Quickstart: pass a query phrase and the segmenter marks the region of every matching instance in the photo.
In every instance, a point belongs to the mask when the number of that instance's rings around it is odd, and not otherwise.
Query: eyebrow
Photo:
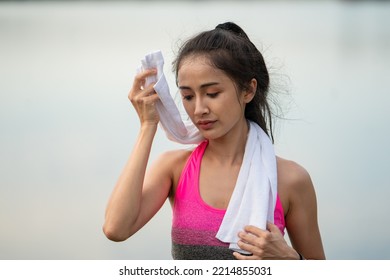
[[[219,84],[218,82],[209,82],[211,83],[206,83],[201,85],[199,88],[201,89],[212,86],[216,85],[220,85]],[[187,89],[191,90],[191,87],[187,86],[179,86],[179,89],[182,90],[189,90]]]

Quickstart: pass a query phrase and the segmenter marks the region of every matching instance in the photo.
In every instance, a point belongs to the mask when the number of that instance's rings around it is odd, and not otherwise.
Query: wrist
[[[148,123],[142,123],[139,132],[139,139],[142,143],[146,144],[147,143],[152,143],[157,131],[157,124],[151,124],[153,123],[146,124]]]
[[[150,122],[144,122],[146,123],[141,123],[141,131],[145,131],[143,132],[150,131],[155,132],[157,129],[158,123]]]

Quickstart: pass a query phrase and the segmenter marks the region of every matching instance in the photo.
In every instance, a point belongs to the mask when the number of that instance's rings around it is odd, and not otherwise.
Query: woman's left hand
[[[261,259],[265,260],[282,259],[299,259],[299,254],[292,248],[288,245],[278,227],[271,223],[267,223],[267,230],[263,230],[257,227],[249,225],[245,227],[243,231],[238,234],[240,238],[238,245],[240,248],[253,254],[249,256],[241,254],[237,252],[233,253],[235,257],[239,260],[254,260]]]

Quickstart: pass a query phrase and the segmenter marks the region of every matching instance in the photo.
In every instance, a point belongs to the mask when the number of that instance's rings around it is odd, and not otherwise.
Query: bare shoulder
[[[292,188],[304,188],[304,186],[311,183],[311,179],[310,175],[306,169],[302,166],[296,162],[278,157],[277,158],[277,159],[278,182],[282,184],[282,186]]]
[[[296,162],[278,157],[277,158],[278,184],[278,192],[286,213],[290,207],[292,202],[296,202],[306,198],[310,196],[314,195],[314,189],[310,174],[308,172],[305,168]]]
[[[178,165],[185,164],[188,158],[192,151],[193,150],[187,149],[181,149],[177,150],[173,150],[167,151],[159,155],[156,161],[164,166],[171,166],[172,168],[172,163],[174,166]]]
[[[178,150],[173,150],[167,151],[159,155],[155,161],[153,165],[153,170],[160,170],[171,177],[172,184],[173,190],[176,187],[182,171],[192,151],[191,149],[180,149]]]
[[[283,206],[285,217],[286,226],[291,243],[296,251],[301,253],[308,259],[325,259],[325,257],[318,225],[317,216],[317,204],[315,190],[311,177],[308,172],[303,166],[293,161],[280,158],[277,158],[278,178],[278,193]]]

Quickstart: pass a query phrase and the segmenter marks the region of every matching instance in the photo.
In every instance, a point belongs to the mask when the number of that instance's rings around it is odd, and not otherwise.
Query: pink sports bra
[[[201,161],[208,144],[206,139],[192,152],[182,172],[177,188],[174,200],[172,228],[171,234],[172,240],[172,255],[173,259],[234,259],[232,252],[228,247],[230,244],[222,242],[215,237],[225,214],[226,210],[215,208],[205,203],[200,196],[199,187],[199,177]],[[284,213],[282,205],[277,195],[276,205],[274,213],[274,222],[279,228],[284,235],[285,226]]]

